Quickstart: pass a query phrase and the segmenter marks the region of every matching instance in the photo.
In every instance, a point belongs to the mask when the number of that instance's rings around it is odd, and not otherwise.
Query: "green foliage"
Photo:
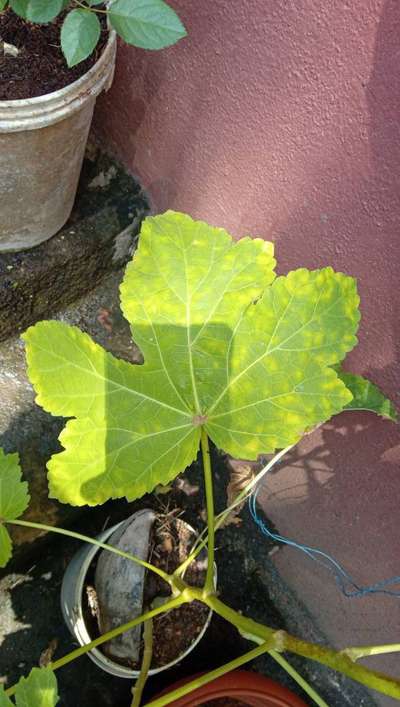
[[[63,0],[10,0],[10,5],[14,12],[25,20],[35,23],[47,23],[54,19],[59,14],[63,8]]]
[[[395,422],[398,420],[398,415],[395,407],[391,401],[380,391],[378,387],[365,378],[338,369],[338,374],[340,378],[352,394],[353,398],[345,407],[346,410],[361,410],[370,411]]]
[[[59,700],[57,688],[57,680],[51,668],[33,668],[27,678],[21,678],[18,683],[16,689],[16,703],[17,707],[55,707]]]
[[[4,567],[10,559],[12,551],[12,546],[9,534],[3,524],[4,521],[10,521],[16,519],[24,512],[28,505],[29,501],[28,487],[27,483],[21,480],[21,472],[19,464],[18,454],[12,454],[6,455],[0,447],[0,567]]]
[[[110,25],[127,43],[143,48],[155,50],[169,46],[186,36],[186,31],[181,21],[173,9],[163,0],[114,0],[107,9],[101,8],[100,12],[107,12]],[[92,54],[100,38],[101,28],[97,13],[97,6],[106,4],[104,0],[82,0],[81,7],[73,9],[65,16],[61,32],[61,47],[69,67],[73,67]],[[9,0],[10,6],[17,15],[30,22],[37,23],[49,23],[68,7],[69,0]],[[0,0],[0,11],[4,10],[8,0]]]
[[[14,703],[7,697],[4,691],[4,687],[0,684],[0,707],[14,707]]]
[[[61,47],[69,67],[74,66],[88,57],[97,45],[101,32],[101,28],[99,20],[96,14],[90,11],[83,9],[74,9],[66,15],[61,31]]]
[[[273,246],[259,239],[245,238],[235,243],[227,233],[179,213],[171,212],[145,220],[137,253],[127,269],[121,288],[122,309],[131,325],[133,338],[142,350],[145,362],[141,367],[118,360],[77,329],[58,322],[40,322],[25,332],[29,375],[37,393],[37,402],[54,415],[71,417],[59,438],[65,451],[52,457],[48,465],[51,495],[72,505],[94,504],[125,495],[131,500],[172,479],[196,458],[202,426],[215,443],[231,455],[252,459],[295,442],[311,427],[341,411],[350,401],[352,396],[333,368],[355,344],[359,316],[355,280],[329,268],[311,272],[301,269],[274,280]]]
[[[186,36],[186,30],[176,13],[162,0],[124,0],[114,0],[110,7],[109,16],[111,25],[126,42],[142,48],[156,50],[175,44],[180,39]]]

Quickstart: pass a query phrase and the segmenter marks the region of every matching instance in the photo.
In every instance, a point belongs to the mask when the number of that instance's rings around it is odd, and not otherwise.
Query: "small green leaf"
[[[95,13],[84,9],[75,9],[70,12],[66,16],[61,29],[61,47],[69,67],[72,67],[84,60],[93,52],[99,40],[101,32],[101,28],[99,20]]]
[[[47,23],[51,21],[60,13],[63,8],[63,0],[10,0],[10,5],[15,13],[24,19],[34,23]]]
[[[29,502],[28,483],[21,481],[21,470],[19,464],[19,458],[17,453],[6,455],[0,447],[0,520],[13,520],[19,517],[26,509]]]
[[[0,0],[0,12],[4,10],[8,2],[8,0]],[[0,703],[0,707],[1,707],[1,701]]]
[[[115,0],[109,8],[109,19],[112,26],[121,37],[128,43],[143,48],[157,50],[174,44],[186,35],[186,31],[180,19],[171,7],[161,0]]]
[[[3,685],[0,685],[0,707],[15,707],[12,701],[6,696]]]
[[[27,678],[21,678],[18,683],[16,689],[16,707],[56,707],[59,700],[57,685],[57,681],[54,672],[48,667],[44,668],[33,668]]]
[[[5,567],[11,558],[12,554],[12,542],[8,531],[3,524],[0,524],[0,568]]]
[[[398,416],[395,406],[380,390],[377,386],[364,377],[349,373],[339,369],[337,371],[339,377],[350,391],[354,398],[345,406],[345,410],[362,410],[374,412],[384,418],[397,422]]]
[[[22,482],[18,454],[12,454],[6,455],[0,447],[0,567],[4,567],[8,562],[12,554],[12,544],[11,539],[7,530],[2,523],[7,520],[11,521],[19,517],[27,507],[29,502],[28,486],[26,482]]]
[[[90,6],[93,6],[100,5],[104,3],[104,0],[87,0],[87,4]]]

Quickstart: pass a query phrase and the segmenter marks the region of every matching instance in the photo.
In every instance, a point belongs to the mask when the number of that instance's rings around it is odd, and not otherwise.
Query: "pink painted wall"
[[[400,281],[400,3],[396,0],[222,0],[215,2],[177,0],[172,3],[186,23],[190,37],[164,52],[150,53],[121,46],[115,84],[97,112],[97,129],[113,152],[139,177],[152,196],[154,210],[177,209],[227,228],[237,236],[249,233],[274,240],[281,271],[300,265],[313,267],[328,263],[359,277],[363,316],[359,348],[351,356],[352,369],[369,375],[399,402]],[[400,573],[397,509],[400,495],[400,440],[397,428],[367,415],[347,416],[308,439],[282,474],[273,477],[273,492],[267,489],[263,497],[267,511],[282,531],[332,551],[364,582]],[[400,601],[387,599],[342,600],[318,569],[304,565],[304,560],[286,549],[279,556],[279,568],[302,593],[312,610],[326,598],[328,608],[319,619],[333,640],[361,642],[398,640]]]

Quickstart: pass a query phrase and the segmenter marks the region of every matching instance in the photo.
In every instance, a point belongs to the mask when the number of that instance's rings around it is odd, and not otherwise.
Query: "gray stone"
[[[143,614],[143,598],[145,571],[143,567],[124,558],[103,550],[100,555],[96,568],[95,579],[95,586],[98,604],[98,620],[101,633],[105,633]],[[107,543],[126,552],[131,553],[143,560],[147,560],[149,555],[150,534],[156,516],[152,510],[144,509],[132,515],[121,527],[117,529],[109,539]],[[110,658],[123,659],[131,665],[139,661],[140,653],[142,627],[139,626],[106,643],[105,650]]]

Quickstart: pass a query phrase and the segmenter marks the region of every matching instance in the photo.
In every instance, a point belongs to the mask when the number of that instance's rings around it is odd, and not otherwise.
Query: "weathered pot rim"
[[[94,545],[85,544],[74,556],[67,567],[64,575],[61,588],[61,608],[64,620],[71,633],[81,646],[85,645],[93,640],[87,629],[82,610],[82,594],[85,580],[89,567],[100,548]],[[140,671],[128,668],[110,659],[98,649],[94,648],[86,654],[96,665],[113,676],[130,679],[139,678]],[[193,642],[183,653],[174,660],[158,668],[149,669],[149,676],[154,675],[164,671],[176,665],[189,655],[203,637],[209,626],[213,613],[211,609],[202,629]],[[110,535],[126,521],[126,519],[102,532],[96,538],[102,542],[106,542]],[[187,522],[183,520],[190,530],[195,531]]]
[[[112,82],[116,49],[116,32],[111,28],[106,45],[101,55],[94,65],[83,75],[66,86],[55,91],[31,98],[0,101],[0,133],[37,129],[58,122],[79,109],[84,101],[91,97],[96,97],[104,88],[108,89]]]

